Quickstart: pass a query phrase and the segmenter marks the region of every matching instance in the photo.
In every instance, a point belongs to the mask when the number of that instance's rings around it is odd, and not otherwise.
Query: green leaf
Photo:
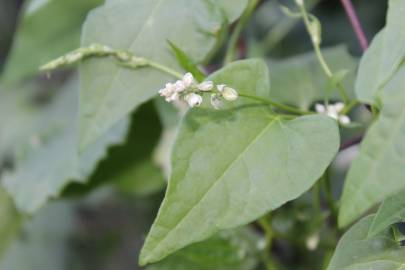
[[[148,267],[147,270],[191,270],[253,270],[257,264],[258,250],[258,237],[251,231],[245,228],[231,231],[224,231],[203,242],[194,244],[186,248],[175,253],[158,264]]]
[[[401,192],[396,195],[385,200],[384,201],[379,208],[377,213],[374,218],[368,235],[372,237],[379,233],[385,229],[389,226],[396,223],[405,221],[405,197],[403,192]]]
[[[405,78],[405,64],[384,87],[381,91],[381,98],[382,110],[377,120],[369,129],[361,145],[360,152],[357,157],[353,162],[347,176],[342,197],[341,207],[339,215],[339,226],[345,226],[349,224],[374,205],[391,196],[401,190],[405,189],[405,172],[404,168],[405,160],[405,96],[404,92]]]
[[[236,227],[251,222],[266,213],[297,197],[309,189],[322,174],[333,158],[339,148],[339,136],[336,122],[328,117],[317,115],[300,117],[291,121],[286,121],[275,115],[265,106],[243,103],[241,99],[238,107],[228,110],[194,109],[189,112],[183,121],[172,155],[172,173],[165,198],[141,252],[140,261],[142,265],[160,260],[172,253],[188,245],[208,238],[219,231]],[[216,73],[210,78],[215,82],[228,84],[241,92],[263,95],[268,92],[269,82],[265,83],[268,73],[265,64],[255,60],[236,62]],[[263,70],[258,73],[257,66],[262,66]]]
[[[3,79],[10,82],[14,82],[20,79],[37,74],[40,66],[57,57],[79,46],[80,42],[80,32],[81,26],[89,10],[102,3],[102,0],[71,0],[67,1],[63,0],[51,0],[49,1],[27,1],[24,12],[21,17],[11,51],[5,68]]]
[[[348,232],[347,231],[339,242],[334,255],[327,270],[398,270],[402,269],[405,264],[405,248],[399,246],[399,244],[393,239],[389,229],[371,238],[366,238],[373,220],[373,216],[368,216],[357,223]]]
[[[15,201],[17,208],[31,214],[39,208],[51,197],[57,197],[66,184],[72,181],[86,181],[91,172],[95,169],[97,162],[106,155],[106,150],[109,145],[120,143],[125,136],[128,128],[128,120],[126,119],[117,124],[113,130],[102,137],[79,157],[76,150],[77,138],[78,84],[77,80],[72,80],[54,98],[51,104],[45,108],[37,120],[38,126],[14,147],[16,169],[4,172],[3,181],[4,185]]]
[[[178,62],[184,70],[189,72],[192,73],[195,79],[200,82],[204,80],[205,79],[205,75],[197,66],[187,55],[186,53],[179,48],[173,43],[169,41],[168,42],[171,48],[175,55]]]
[[[6,193],[0,185],[0,214],[1,218],[0,223],[0,261],[3,254],[12,240],[16,234],[19,228],[20,224],[20,217],[16,210],[10,197]]]
[[[405,2],[398,0],[389,0],[389,9],[388,9],[386,26],[374,39],[366,53],[363,57],[360,64],[358,78],[356,84],[356,93],[360,100],[373,104],[375,104],[377,100],[379,91],[383,88],[386,83],[392,78],[399,68],[405,57],[405,46],[403,45],[405,41],[405,33],[403,30],[404,19],[403,15],[405,11]]]
[[[74,227],[74,212],[71,204],[57,202],[59,203],[53,203],[45,207],[31,220],[26,221],[20,233],[20,237],[13,242],[0,262],[0,270],[5,270],[16,269],[23,270],[30,269],[53,270],[65,270],[69,264],[68,257],[68,244],[71,239]]]
[[[179,68],[177,62],[170,49],[167,40],[171,41],[184,51],[195,63],[201,62],[214,47],[219,38],[221,28],[225,19],[216,1],[208,0],[198,0],[194,1],[182,0],[119,0],[117,1],[108,1],[101,7],[91,12],[84,26],[82,45],[86,46],[92,43],[100,43],[116,48],[129,50],[136,55],[148,58],[175,69]],[[142,103],[152,98],[167,81],[173,79],[161,72],[150,68],[144,68],[137,70],[130,70],[117,66],[114,62],[107,59],[95,59],[83,63],[81,70],[81,85],[80,128],[81,132],[79,149],[84,149],[126,115]]]
[[[329,87],[330,83],[321,68],[315,54],[311,52],[301,55],[292,57],[286,60],[280,61],[270,61],[269,66],[271,73],[272,84],[271,93],[271,98],[276,101],[287,104],[293,105],[304,110],[310,108],[315,101],[321,101],[325,99],[325,90]],[[354,97],[353,88],[355,76],[355,72],[357,65],[357,61],[349,54],[344,46],[339,46],[323,50],[324,55],[326,60],[334,72],[341,70],[349,70],[342,82],[347,90],[350,98]],[[337,100],[341,99],[337,91],[333,91],[330,95],[330,99]]]
[[[107,158],[100,162],[97,168],[88,181],[84,183],[71,183],[63,192],[63,196],[72,196],[83,195],[91,192],[101,185],[116,185],[122,191],[126,193],[138,195],[147,195],[162,190],[165,186],[165,182],[161,170],[153,162],[152,153],[159,139],[161,128],[157,114],[151,101],[139,107],[131,118],[131,124],[125,143],[121,145],[114,146],[109,149]]]
[[[223,10],[224,11],[229,22],[232,22],[236,20],[242,13],[246,7],[249,0],[231,0],[233,1],[225,0],[216,0],[216,2]]]

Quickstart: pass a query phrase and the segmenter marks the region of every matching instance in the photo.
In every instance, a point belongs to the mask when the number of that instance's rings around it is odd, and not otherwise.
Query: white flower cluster
[[[197,83],[191,73],[186,73],[181,80],[178,80],[174,83],[167,83],[164,88],[159,90],[160,96],[164,97],[167,102],[170,102],[180,100],[185,100],[190,107],[196,107],[202,104],[203,99],[201,94],[205,92],[207,93],[211,93],[211,103],[214,108],[218,109],[223,105],[221,98],[229,101],[233,101],[238,98],[238,94],[236,90],[223,84],[219,85],[215,85],[212,81],[205,81],[201,83]]]
[[[332,118],[337,120],[340,124],[345,125],[350,124],[351,121],[349,117],[345,115],[340,114],[341,112],[344,108],[344,104],[339,102],[338,103],[332,104],[326,106],[321,104],[316,104],[315,107],[317,113],[326,115]]]

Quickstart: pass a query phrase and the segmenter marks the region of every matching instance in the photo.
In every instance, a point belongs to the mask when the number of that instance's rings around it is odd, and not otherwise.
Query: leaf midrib
[[[279,118],[277,117],[276,117],[270,121],[263,129],[245,148],[235,159],[230,162],[222,174],[209,186],[207,190],[199,200],[188,210],[178,222],[173,229],[168,232],[164,237],[159,240],[155,246],[151,251],[150,254],[160,246],[164,241],[166,239],[177,229],[188,216],[202,201],[209,192],[220,182],[223,177],[229,170],[233,164],[243,156],[252,145],[254,145],[259,138],[272,127],[275,122],[281,122]]]

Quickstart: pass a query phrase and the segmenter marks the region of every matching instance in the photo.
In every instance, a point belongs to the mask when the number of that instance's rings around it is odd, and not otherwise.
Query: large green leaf
[[[374,39],[366,53],[362,59],[360,65],[358,78],[356,84],[356,93],[360,100],[370,103],[376,103],[378,97],[378,93],[396,72],[405,58],[405,31],[402,29],[405,21],[403,15],[405,12],[405,2],[400,0],[389,0],[389,9],[388,9],[386,26]]]
[[[193,1],[185,0],[118,0],[107,2],[101,7],[91,12],[84,26],[82,45],[86,46],[92,43],[100,43],[108,45],[114,48],[127,49],[136,55],[148,58],[173,68],[179,68],[174,56],[167,42],[168,39],[184,51],[194,62],[199,63],[205,58],[215,45],[219,38],[220,31],[225,19],[218,2],[211,0],[197,0]],[[81,96],[80,115],[81,123],[80,128],[81,132],[79,149],[83,149],[93,142],[126,115],[140,104],[153,97],[166,81],[172,78],[161,72],[148,68],[144,68],[134,71],[117,66],[114,62],[107,60],[94,59],[83,64],[81,70]]]
[[[361,150],[357,157],[353,162],[347,176],[342,199],[341,209],[339,215],[339,222],[340,226],[346,226],[357,218],[368,209],[377,203],[393,195],[399,191],[405,189],[405,172],[404,168],[405,160],[405,94],[404,90],[405,80],[405,66],[402,66],[392,79],[389,81],[381,91],[381,99],[382,109],[378,119],[369,129],[361,146]]]
[[[271,98],[279,102],[293,105],[305,110],[309,108],[315,101],[321,101],[325,99],[329,82],[322,69],[315,54],[312,52],[301,55],[292,57],[286,60],[280,61],[270,61],[269,66],[271,73]],[[353,57],[351,57],[344,46],[339,46],[323,50],[323,52],[326,60],[334,72],[345,70],[348,72],[343,80],[343,84],[347,90],[350,98],[354,96],[353,92],[355,73],[357,62]],[[330,93],[330,98],[337,100],[341,99],[337,90]]]
[[[15,81],[28,76],[37,74],[40,66],[66,52],[79,46],[80,42],[80,32],[81,26],[89,10],[103,2],[100,0],[71,0],[67,1],[63,0],[51,0],[47,1],[28,1],[19,23],[18,28],[13,44],[11,54],[9,55],[4,75],[5,81]]]
[[[76,150],[77,138],[78,84],[77,80],[73,80],[54,98],[51,105],[44,108],[36,120],[38,124],[31,132],[25,135],[25,140],[18,141],[14,148],[16,170],[6,171],[3,176],[3,183],[8,192],[12,195],[17,207],[23,211],[32,213],[40,207],[51,197],[56,197],[67,183],[71,181],[85,181],[96,165],[98,161],[106,155],[106,150],[109,145],[121,142],[125,136],[128,126],[128,120],[125,119],[117,124],[114,129],[107,133],[83,153],[79,157]],[[25,122],[17,122],[16,124],[22,124]]]
[[[258,251],[258,237],[252,232],[247,229],[237,229],[239,230],[226,231],[222,232],[203,242],[194,244],[173,254],[158,264],[148,267],[147,270],[206,270],[250,270],[254,269],[257,263]]]
[[[267,212],[298,196],[310,188],[313,183],[320,177],[335,155],[339,145],[339,137],[336,122],[330,118],[318,115],[301,117],[291,121],[286,121],[275,115],[266,106],[243,104],[242,98],[238,107],[216,111],[208,108],[194,109],[188,113],[183,121],[172,156],[172,173],[165,198],[145,243],[140,256],[140,264],[155,262],[185,246],[208,238],[220,230],[232,228],[251,222]],[[237,62],[210,77],[217,83],[225,83],[245,93],[262,95],[268,91],[268,82],[264,83],[268,73],[266,65],[262,62],[263,71],[258,71],[258,60]]]
[[[387,199],[382,203],[376,215],[375,216],[369,231],[369,236],[374,236],[382,231],[390,225],[400,222],[405,221],[405,197],[404,192],[401,192]]]
[[[367,237],[371,224],[373,220],[373,216],[368,216],[360,221],[355,225],[343,236],[338,245],[328,268],[328,270],[399,270],[404,269],[405,261],[405,248],[401,247],[398,242],[394,241],[388,229],[385,231],[371,238]]]

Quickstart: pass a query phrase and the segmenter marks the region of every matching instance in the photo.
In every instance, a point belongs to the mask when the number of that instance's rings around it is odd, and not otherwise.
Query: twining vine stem
[[[334,76],[326,61],[321,52],[320,45],[320,34],[319,32],[319,37],[314,37],[313,27],[311,23],[310,19],[305,7],[304,2],[303,0],[302,3],[298,4],[299,9],[305,25],[311,37],[311,41],[313,45],[314,50],[322,68],[324,71],[327,77],[332,80]],[[341,82],[338,81],[336,84],[338,90],[340,95],[341,95],[343,101],[346,105],[349,101],[349,99],[344,88],[344,87]],[[302,1],[296,1],[298,2],[296,3],[300,2]]]
[[[363,53],[368,47],[368,41],[363,30],[362,26],[351,1],[352,0],[341,0],[341,2],[349,19],[357,38],[359,42],[361,49],[362,47]]]

